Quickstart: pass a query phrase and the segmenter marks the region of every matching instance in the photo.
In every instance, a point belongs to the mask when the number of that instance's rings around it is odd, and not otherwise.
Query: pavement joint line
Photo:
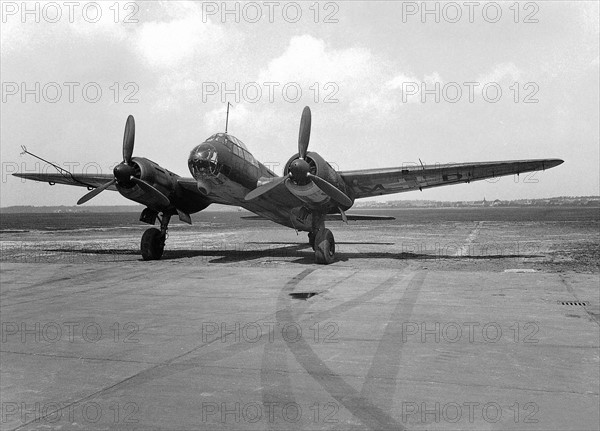
[[[109,286],[93,287],[86,289],[70,292],[66,292],[42,298],[38,298],[30,300],[15,302],[7,304],[0,304],[0,308],[4,308],[22,304],[34,302],[39,301],[47,301],[72,295],[79,294],[101,289],[108,289],[121,286],[115,284],[114,286]],[[139,275],[137,272],[135,275],[127,278],[122,279],[119,281],[126,281],[132,279],[136,279]],[[128,292],[116,292],[115,295],[123,295]],[[106,269],[99,269],[98,272],[104,272]],[[4,298],[2,301],[3,302],[10,298]],[[56,281],[65,281],[63,279]],[[73,276],[69,279],[73,280]],[[32,286],[36,286],[35,284]]]
[[[458,250],[452,255],[453,257],[457,256],[461,256],[468,255],[469,247],[473,242],[479,233],[480,229],[484,222],[482,221],[478,221],[475,226],[466,239],[463,245],[460,250]]]
[[[155,364],[160,364],[155,362],[142,361],[122,359],[102,358],[85,357],[64,355],[53,355],[44,353],[24,352],[20,352],[4,350],[0,350],[0,353],[4,353],[20,355],[35,356],[39,356],[51,358],[73,359],[89,361],[108,362],[120,362],[127,363],[146,364],[150,365]]]

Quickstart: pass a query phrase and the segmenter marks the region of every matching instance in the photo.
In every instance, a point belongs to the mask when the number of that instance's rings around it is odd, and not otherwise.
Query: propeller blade
[[[310,138],[311,124],[311,112],[309,107],[305,106],[302,113],[300,127],[299,131],[298,146],[298,152],[300,159],[305,159],[306,157],[308,147]]]
[[[130,164],[134,146],[135,132],[135,123],[133,115],[129,115],[127,119],[124,133],[123,144],[123,160],[126,164]]]
[[[245,200],[248,201],[253,200],[279,185],[289,177],[289,174],[282,177],[278,177],[268,183],[256,188],[250,192],[245,196]]]
[[[114,179],[109,182],[102,185],[92,190],[82,197],[77,201],[77,205],[80,205],[88,201],[106,189],[112,185],[116,183],[116,179]]]
[[[131,181],[135,183],[146,192],[152,195],[152,197],[156,200],[158,205],[162,207],[167,207],[170,205],[170,201],[164,194],[154,187],[146,182],[140,179],[135,177],[131,177]]]
[[[308,173],[307,176],[309,178],[326,194],[332,199],[343,206],[348,206],[348,207],[352,205],[352,200],[344,193],[336,187],[322,178],[312,174]]]

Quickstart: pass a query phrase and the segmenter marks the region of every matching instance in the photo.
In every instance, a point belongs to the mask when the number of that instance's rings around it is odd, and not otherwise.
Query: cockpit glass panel
[[[237,145],[242,148],[246,150],[248,150],[247,149],[244,143],[235,137],[231,135],[227,135],[227,138],[232,141],[235,145]]]
[[[218,133],[211,136],[204,141],[207,142],[218,142],[224,144],[228,149],[232,150],[235,145],[247,151],[248,150],[244,143],[234,136],[223,133]],[[241,157],[241,152],[240,155]]]
[[[227,141],[226,136],[224,133],[218,133],[211,136],[207,139],[206,138],[205,142],[217,142],[224,143]]]

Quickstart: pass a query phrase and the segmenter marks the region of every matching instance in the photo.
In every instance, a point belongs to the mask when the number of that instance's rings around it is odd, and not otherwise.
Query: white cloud
[[[388,89],[392,90],[397,89],[401,89],[403,85],[408,82],[417,82],[419,81],[416,77],[412,76],[408,76],[404,74],[398,74],[388,81],[387,81],[385,85]]]
[[[387,80],[378,90],[359,97],[353,102],[353,110],[360,112],[374,112],[378,114],[387,114],[399,108],[403,105],[409,103],[418,103],[421,99],[421,89],[423,85],[428,89],[433,89],[436,83],[443,85],[443,81],[438,72],[433,72],[420,78],[402,73],[398,73],[392,78]]]
[[[432,74],[424,76],[424,82],[428,84],[433,84],[438,83],[443,84],[443,81],[441,77],[438,72],[433,72]]]
[[[356,47],[338,50],[329,48],[324,41],[309,35],[291,37],[289,45],[283,54],[269,62],[267,68],[260,71],[259,78],[262,82],[296,82],[300,84],[309,86],[317,82],[321,83],[336,82],[341,87],[354,87],[358,84],[356,80],[366,77],[372,69],[372,57],[369,50]]]
[[[0,27],[1,35],[2,54],[6,55],[16,50],[21,50],[25,47],[30,48],[43,44],[64,43],[64,38],[70,41],[74,39],[100,37],[104,43],[108,40],[124,40],[127,36],[127,27],[121,22],[122,16],[115,22],[113,3],[99,3],[95,6],[90,2],[85,10],[80,4],[71,4],[70,7],[60,2],[42,1],[28,4],[11,2],[11,6],[3,6],[9,12],[2,17],[4,21]],[[24,10],[29,12],[23,16]]]
[[[198,6],[188,3],[180,4],[177,2],[166,5],[169,15],[172,19],[168,21],[151,21],[142,24],[136,35],[135,46],[142,56],[150,65],[176,69],[184,62],[192,59],[195,54],[213,54],[225,48],[226,36],[223,29],[207,20],[203,23],[201,11]]]
[[[597,40],[600,29],[600,22],[599,9],[598,2],[581,2],[576,5],[580,10],[580,15],[581,23],[583,30],[594,36]]]
[[[30,39],[33,34],[33,25],[24,25],[19,22],[18,19],[10,19],[6,16],[6,22],[2,22],[0,26],[0,43],[2,47],[1,51],[2,57],[16,49],[21,45],[24,46],[28,44]]]
[[[369,113],[376,116],[398,109],[402,93],[396,90],[402,86],[402,82],[436,82],[441,81],[440,75],[435,72],[420,79],[400,73],[390,78],[390,67],[381,58],[375,58],[368,49],[356,46],[342,49],[333,49],[322,40],[309,35],[293,36],[283,54],[269,62],[267,68],[261,70],[259,77],[260,82],[298,82],[304,89],[316,83],[335,82],[339,88],[339,99],[341,103],[347,103],[352,113],[359,114]]]
[[[503,63],[497,64],[491,72],[484,74],[478,76],[477,82],[482,83],[494,82],[499,83],[506,79],[510,78],[509,82],[519,81],[521,74],[520,69],[512,62],[507,63]]]

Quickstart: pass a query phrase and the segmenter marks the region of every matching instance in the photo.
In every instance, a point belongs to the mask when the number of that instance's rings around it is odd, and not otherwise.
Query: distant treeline
[[[468,207],[514,207],[537,206],[577,206],[600,207],[600,196],[586,196],[576,197],[567,196],[561,197],[538,199],[501,200],[461,201],[404,200],[381,202],[363,202],[357,201],[353,208],[445,208]],[[0,212],[5,214],[16,213],[123,213],[140,212],[145,208],[141,205],[124,205],[120,206],[15,206],[0,208]],[[246,211],[238,207],[235,207],[213,204],[204,211]]]
[[[443,201],[421,200],[402,200],[383,202],[358,202],[355,207],[360,208],[445,208],[468,207],[519,207],[542,206],[575,206],[600,207],[600,196],[563,196],[559,197],[534,199],[502,200],[488,200],[484,199],[479,201]]]

